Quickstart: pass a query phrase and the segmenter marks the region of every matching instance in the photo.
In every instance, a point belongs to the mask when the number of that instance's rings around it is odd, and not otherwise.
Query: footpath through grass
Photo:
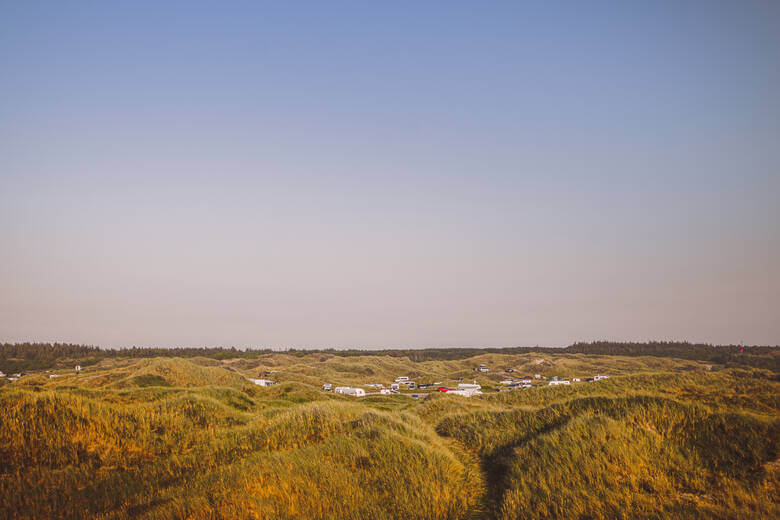
[[[416,361],[390,356],[339,357],[320,352],[306,356],[271,353],[256,359],[165,358],[105,359],[77,375],[71,371],[39,372],[0,386],[0,518],[353,518],[657,518],[779,518],[780,383],[775,372],[656,357],[534,353],[514,354],[488,353],[465,359]],[[610,373],[608,381],[490,393],[471,398],[430,393],[417,400],[404,395],[374,396],[358,399],[321,391],[321,384],[388,383],[398,375],[455,386],[457,378],[476,379],[485,386],[498,387],[510,366],[521,375],[538,372],[565,377]],[[265,374],[280,382],[264,389],[247,380]],[[473,372],[480,362],[495,368],[488,375]]]

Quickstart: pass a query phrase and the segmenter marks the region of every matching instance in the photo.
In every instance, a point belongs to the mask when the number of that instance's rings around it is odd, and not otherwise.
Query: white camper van
[[[365,396],[365,392],[362,388],[342,387],[335,387],[335,393],[354,396],[355,397],[360,397]]]

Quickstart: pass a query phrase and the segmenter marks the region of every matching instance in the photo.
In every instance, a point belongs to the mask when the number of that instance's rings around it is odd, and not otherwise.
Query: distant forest
[[[379,356],[408,357],[413,361],[450,360],[464,359],[486,353],[511,354],[534,353],[672,357],[732,366],[748,366],[780,371],[780,346],[744,346],[734,345],[720,346],[682,342],[648,342],[642,343],[597,341],[593,342],[579,342],[564,348],[544,347],[457,348],[395,349],[371,350],[302,349],[273,350],[269,349],[238,349],[234,347],[142,348],[104,349],[100,347],[62,343],[0,343],[0,370],[7,372],[53,368],[58,361],[75,360],[86,366],[108,358],[199,357],[217,359],[230,359],[237,358],[254,359],[266,354],[279,353],[295,356],[303,356],[315,353],[347,357],[373,355]]]

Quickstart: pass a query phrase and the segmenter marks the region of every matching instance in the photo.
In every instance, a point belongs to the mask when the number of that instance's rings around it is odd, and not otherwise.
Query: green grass
[[[538,352],[486,353],[460,359],[421,359],[387,355],[339,356],[324,351],[306,355],[270,352],[253,358],[102,358],[79,375],[62,369],[57,379],[42,371],[0,388],[0,518],[305,518],[309,519],[414,518],[780,518],[780,383],[776,372],[674,358]],[[604,381],[485,394],[471,399],[432,392],[418,401],[404,395],[349,397],[320,391],[322,383],[363,385],[408,375],[419,382],[439,381],[452,386],[458,376],[495,388],[506,375],[504,368],[515,368],[514,377],[537,373],[570,377],[607,373],[613,377]],[[259,387],[246,380],[272,370],[277,386]],[[495,370],[479,375],[473,369],[483,362]]]

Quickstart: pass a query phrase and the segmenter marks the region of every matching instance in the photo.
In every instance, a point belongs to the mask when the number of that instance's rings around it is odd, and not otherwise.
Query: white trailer
[[[350,395],[356,397],[361,397],[366,395],[364,390],[362,388],[342,387],[336,387],[334,391],[337,393],[345,395]]]
[[[276,382],[271,380],[265,379],[257,379],[249,378],[250,381],[259,386],[265,387],[270,386],[276,384]]]

